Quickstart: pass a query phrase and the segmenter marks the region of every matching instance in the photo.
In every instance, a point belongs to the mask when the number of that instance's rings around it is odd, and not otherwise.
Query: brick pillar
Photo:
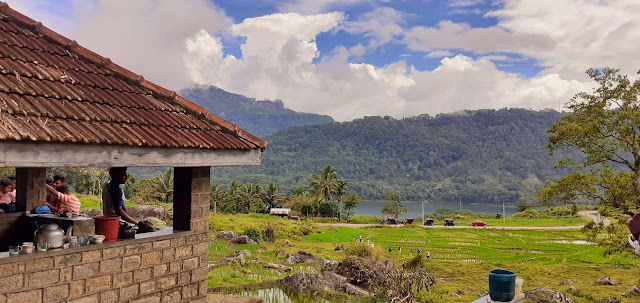
[[[208,217],[210,198],[209,188],[210,182],[210,167],[176,167],[174,171],[174,230],[187,230],[203,232],[208,232],[209,226]]]
[[[46,204],[46,190],[45,186],[46,178],[46,168],[16,168],[16,207],[18,211],[34,211],[35,207],[37,206]]]

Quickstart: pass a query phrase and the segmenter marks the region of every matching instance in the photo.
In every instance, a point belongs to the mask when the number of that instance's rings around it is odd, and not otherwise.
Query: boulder
[[[371,294],[365,288],[353,285],[354,284],[347,283],[345,286],[345,291],[347,294],[359,296],[370,296]]]
[[[568,279],[561,284],[566,285],[571,285],[575,283],[570,279]]]
[[[317,262],[324,261],[324,260],[302,250],[296,253],[289,254],[286,262],[290,264],[296,264],[308,262]]]
[[[218,233],[217,234],[215,238],[217,239],[221,239],[230,240],[236,238],[237,236],[234,232],[230,231],[222,231]]]
[[[538,302],[538,301],[542,302],[559,303],[575,303],[575,301],[562,292],[554,290],[543,288],[539,288],[534,290],[525,292],[525,297],[534,301]]]
[[[601,285],[615,285],[616,283],[612,281],[610,277],[606,276],[601,278],[596,281],[596,284]]]
[[[80,216],[94,218],[98,216],[102,216],[103,214],[102,210],[98,209],[86,209],[80,211]]]
[[[631,288],[626,291],[623,295],[623,296],[628,297],[633,297],[640,296],[640,290],[638,287],[634,286],[631,287]]]
[[[256,242],[248,237],[247,235],[243,235],[239,236],[228,241],[234,244],[255,244]]]
[[[272,268],[275,269],[280,272],[290,272],[292,269],[292,267],[287,266],[274,263],[269,263],[264,265],[264,267],[268,268]]]
[[[287,239],[285,239],[284,242],[285,247],[289,247],[291,246],[291,242]]]
[[[597,303],[621,303],[621,300],[616,298],[610,297],[599,297],[594,301]]]
[[[278,257],[286,256],[288,255],[285,251],[279,250],[280,251],[276,252],[275,256]]]
[[[282,287],[288,292],[298,293],[296,294],[307,293],[316,294],[326,292],[344,291],[347,283],[347,278],[335,273],[330,272],[326,272],[321,275],[310,274],[306,273],[297,273],[282,279],[281,282]]]
[[[340,251],[343,247],[343,245],[341,244],[339,245],[335,248],[334,247],[334,251]]]
[[[251,255],[251,251],[244,249],[246,250],[238,251],[231,255],[223,257],[220,261],[216,262],[216,266],[221,266],[230,265],[237,261],[239,265],[244,266],[246,263],[246,258],[244,257]]]
[[[577,291],[577,288],[572,285],[568,287],[567,292],[571,292],[570,293]]]
[[[164,207],[149,205],[137,205],[126,208],[127,214],[135,218],[140,218],[153,217],[157,218],[161,220],[166,220],[171,219],[169,214]]]

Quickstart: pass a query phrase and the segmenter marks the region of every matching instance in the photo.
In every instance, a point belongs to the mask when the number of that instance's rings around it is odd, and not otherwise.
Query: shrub
[[[262,239],[262,232],[254,228],[249,228],[243,232],[243,235],[245,235],[249,237],[251,239],[257,242],[260,242]]]
[[[347,256],[355,256],[363,258],[367,258],[371,256],[372,252],[369,246],[363,243],[359,242],[354,242],[352,243],[348,243],[344,245],[343,250]]]

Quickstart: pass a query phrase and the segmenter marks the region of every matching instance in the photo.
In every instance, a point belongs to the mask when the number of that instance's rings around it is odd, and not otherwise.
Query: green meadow
[[[640,282],[639,270],[640,258],[630,253],[604,255],[604,249],[586,241],[581,231],[517,230],[424,228],[420,226],[351,228],[347,227],[321,227],[309,222],[294,221],[259,215],[211,215],[212,237],[219,231],[230,230],[240,234],[270,226],[275,230],[276,243],[261,242],[257,244],[229,246],[225,241],[211,241],[210,261],[214,262],[222,257],[243,249],[249,249],[252,253],[248,260],[259,258],[261,262],[249,262],[244,266],[235,265],[213,268],[210,273],[209,286],[213,288],[238,288],[242,286],[280,279],[288,275],[262,267],[261,263],[272,262],[283,264],[286,259],[274,257],[278,250],[293,252],[303,250],[324,258],[339,260],[345,257],[343,250],[333,250],[339,245],[348,245],[362,235],[364,242],[373,240],[372,259],[393,259],[395,266],[399,266],[411,259],[410,250],[415,255],[418,248],[424,253],[428,250],[431,257],[424,267],[436,278],[437,283],[428,296],[432,302],[469,302],[477,299],[482,292],[488,290],[488,272],[494,269],[504,269],[512,271],[525,280],[523,289],[528,290],[543,287],[567,292],[568,285],[564,283],[570,279],[579,291],[569,295],[578,302],[592,302],[599,297],[618,297],[624,302],[636,302],[621,296],[623,292]],[[299,264],[294,266],[293,272],[317,272],[321,269],[315,264]],[[595,281],[602,276],[609,276],[618,284],[613,286],[595,286]],[[291,241],[292,247],[286,247],[283,243],[286,238]],[[451,296],[454,291],[463,298],[458,299]],[[398,247],[402,247],[402,254],[398,254]],[[388,252],[389,245],[393,251]]]

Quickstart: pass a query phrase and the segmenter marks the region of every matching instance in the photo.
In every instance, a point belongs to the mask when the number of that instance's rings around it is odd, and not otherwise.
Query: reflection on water
[[[237,295],[254,297],[262,299],[266,303],[299,303],[291,299],[284,291],[279,288],[268,288],[266,289],[261,289],[249,291],[245,291],[237,294]],[[312,298],[311,300],[308,298],[303,298],[301,302],[313,302],[328,303],[328,301],[318,298]]]
[[[382,201],[363,201],[357,205],[355,212],[358,215],[367,215],[382,216],[381,209],[387,202]],[[462,203],[462,210],[469,210],[475,213],[484,212],[482,213],[498,214],[502,214],[502,206],[481,204],[466,204]],[[460,203],[442,202],[424,202],[424,211],[425,215],[432,213],[439,208],[448,208],[456,211],[460,209]],[[422,211],[422,202],[410,202],[406,201],[402,204],[407,210],[406,218],[420,218]],[[505,207],[505,214],[508,216],[515,214],[518,210],[514,207]]]

